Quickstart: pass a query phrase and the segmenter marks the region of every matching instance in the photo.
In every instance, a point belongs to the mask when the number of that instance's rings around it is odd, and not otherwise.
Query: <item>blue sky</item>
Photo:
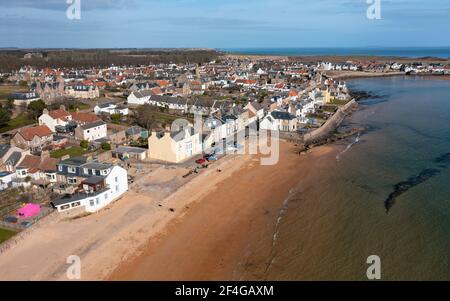
[[[0,0],[0,47],[75,47],[79,48],[146,47],[197,47],[220,48],[285,47],[363,47],[410,46],[417,47],[450,46],[450,0],[381,0],[382,20],[369,20],[366,15],[368,5],[365,0],[98,0],[81,0],[81,20],[70,20],[66,18],[67,0]]]

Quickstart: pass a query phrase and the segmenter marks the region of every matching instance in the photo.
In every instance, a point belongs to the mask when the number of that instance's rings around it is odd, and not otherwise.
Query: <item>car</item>
[[[203,164],[207,162],[208,161],[204,158],[203,158],[196,160],[195,163],[202,165]]]

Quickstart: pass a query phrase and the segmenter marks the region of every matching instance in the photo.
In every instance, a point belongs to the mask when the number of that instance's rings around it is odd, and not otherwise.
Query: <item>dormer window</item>
[[[76,173],[76,168],[74,167],[69,166],[68,168],[68,172],[71,173]]]

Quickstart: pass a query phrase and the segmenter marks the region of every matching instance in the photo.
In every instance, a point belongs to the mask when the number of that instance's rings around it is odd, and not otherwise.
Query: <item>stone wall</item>
[[[339,108],[333,116],[329,118],[323,126],[308,133],[304,135],[303,141],[306,146],[319,143],[330,136],[340,125],[344,119],[352,110],[356,105],[357,107],[357,103],[354,99],[349,102],[343,106]]]

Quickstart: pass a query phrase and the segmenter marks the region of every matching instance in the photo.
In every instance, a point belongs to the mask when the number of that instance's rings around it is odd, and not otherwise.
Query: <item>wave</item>
[[[336,160],[339,161],[341,156],[347,152],[356,144],[360,142],[361,133],[358,133],[357,137],[355,139],[352,143],[348,144],[347,147],[336,156]]]
[[[288,196],[284,201],[281,208],[280,209],[278,214],[277,219],[272,237],[272,243],[270,259],[266,267],[264,274],[266,274],[271,267],[275,261],[275,248],[278,241],[279,234],[280,230],[280,225],[287,212],[289,208],[289,204],[294,191],[291,189]]]

